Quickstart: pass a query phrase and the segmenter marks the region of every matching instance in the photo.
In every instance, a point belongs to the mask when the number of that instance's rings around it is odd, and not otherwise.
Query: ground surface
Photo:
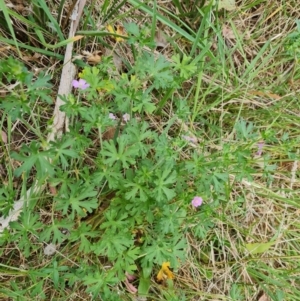
[[[73,6],[71,2],[31,1],[0,2],[1,37],[0,92],[1,141],[0,158],[2,235],[0,239],[0,300],[272,300],[300,300],[300,222],[299,138],[300,112],[299,98],[300,84],[300,10],[298,1],[219,1],[219,7],[208,1],[132,1],[91,1],[86,4],[75,35],[72,58],[76,68],[74,79],[82,78],[90,85],[89,90],[72,89],[73,97],[64,100],[68,124],[62,131],[63,138],[56,137],[50,144],[49,137],[56,114],[54,110],[60,83],[66,87],[73,78],[62,77],[63,59],[65,55]],[[20,199],[22,206],[25,198],[28,202],[8,228],[3,222],[12,214],[10,210]],[[202,198],[203,204],[192,203],[195,197]]]

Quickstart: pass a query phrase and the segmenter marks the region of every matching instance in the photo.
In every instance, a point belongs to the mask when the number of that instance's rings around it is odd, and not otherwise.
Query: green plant
[[[77,252],[96,261],[103,256],[112,266],[105,272],[98,268],[82,271],[80,278],[87,287],[87,293],[92,293],[95,298],[100,294],[107,295],[111,284],[125,280],[126,274],[135,274],[139,269],[146,279],[150,277],[154,266],[169,261],[174,269],[185,259],[186,240],[182,236],[181,228],[189,211],[189,199],[195,193],[186,193],[183,188],[187,185],[184,177],[185,169],[176,150],[177,146],[166,133],[159,134],[145,121],[147,114],[155,110],[157,104],[153,101],[151,92],[173,88],[176,69],[161,56],[156,58],[151,53],[141,52],[128,75],[123,75],[118,79],[107,79],[108,68],[113,68],[112,64],[107,62],[107,69],[102,70],[96,67],[86,67],[81,74],[81,78],[88,83],[77,97],[71,95],[63,98],[66,104],[62,107],[70,121],[70,131],[56,141],[46,145],[42,137],[21,148],[19,152],[15,152],[10,156],[22,164],[14,172],[14,176],[27,178],[34,174],[41,184],[47,182],[51,186],[56,188],[56,194],[49,205],[52,213],[51,221],[44,225],[39,221],[39,217],[30,210],[24,209],[19,221],[11,224],[11,231],[15,234],[7,241],[16,240],[27,258],[37,247],[31,243],[32,239],[54,244],[62,243],[77,247]],[[17,70],[10,68],[3,72],[7,81],[11,81],[10,72],[19,76],[21,93],[11,92],[10,102],[2,102],[1,107],[7,115],[14,119],[18,117],[22,121],[33,115],[32,94],[37,95],[42,99],[47,99],[47,81],[41,82],[38,77],[33,84],[35,89],[28,88],[24,98],[21,102],[19,97],[33,79],[25,68],[17,64]],[[63,286],[65,269],[57,261],[53,261],[54,270],[44,269],[40,273],[49,273],[55,287]],[[89,157],[90,139],[100,138],[97,153],[90,168],[84,168]],[[103,134],[112,126],[115,130],[115,136],[105,140]],[[71,231],[69,236],[62,234],[61,229]],[[81,101],[81,97],[88,99],[89,105]],[[114,102],[109,102],[105,99],[114,96]],[[188,144],[179,139],[182,148]],[[11,66],[16,62],[9,58]],[[142,86],[146,84],[148,88],[143,91]],[[98,91],[104,91],[100,99]],[[107,82],[103,87],[101,78]],[[40,85],[45,88],[38,93]],[[105,204],[106,209],[101,209],[101,204]],[[106,197],[113,193],[113,198]],[[102,283],[95,280],[102,278]]]
[[[187,25],[177,16],[155,3],[130,0],[133,5],[152,17],[152,27],[126,23],[127,42],[117,44],[112,48],[125,50],[130,54],[122,58],[124,69],[117,69],[111,56],[103,56],[101,64],[81,70],[78,81],[73,81],[74,93],[60,97],[65,102],[61,108],[68,118],[68,132],[49,144],[46,139],[51,121],[48,110],[52,108],[50,76],[32,73],[22,64],[11,57],[0,62],[0,77],[5,96],[0,102],[1,126],[7,133],[7,143],[2,135],[1,169],[3,165],[8,172],[0,174],[3,184],[0,188],[1,221],[15,213],[14,220],[0,235],[0,271],[6,279],[0,286],[0,298],[10,297],[16,300],[66,300],[74,298],[101,300],[132,300],[125,291],[134,292],[138,286],[138,295],[167,300],[195,300],[208,299],[249,300],[258,299],[262,292],[274,300],[297,300],[299,266],[294,259],[299,257],[299,226],[294,216],[299,205],[297,170],[299,135],[297,115],[290,112],[297,104],[287,87],[278,85],[280,76],[275,76],[267,83],[269,72],[279,66],[271,58],[281,46],[255,41],[255,52],[247,48],[253,41],[243,39],[233,21],[228,20],[236,38],[228,41],[222,32],[223,12],[214,13],[211,3],[197,2],[202,9],[192,10],[173,1],[181,16],[194,17]],[[173,54],[166,56],[153,50],[157,20],[176,33],[172,40]],[[47,13],[44,2],[35,2],[35,18],[40,14],[42,24],[51,29],[51,37],[60,36],[56,29],[57,25]],[[103,17],[116,14],[121,6],[105,2],[101,11]],[[155,283],[161,264],[172,268],[163,284]],[[249,245],[267,245],[262,254],[249,252]],[[92,14],[86,11],[85,26],[97,27]],[[24,202],[21,215],[15,208],[18,197]],[[38,26],[34,32],[41,43],[43,30]],[[102,37],[108,33],[88,33]],[[276,89],[285,97],[280,97],[271,89]],[[130,287],[128,278],[135,278]],[[28,189],[33,184],[40,189]],[[265,84],[261,92],[262,77]],[[294,165],[287,169],[284,164]]]
[[[285,46],[286,48],[287,53],[293,57],[298,59],[300,54],[300,20],[296,20],[296,30],[289,34],[286,38]]]

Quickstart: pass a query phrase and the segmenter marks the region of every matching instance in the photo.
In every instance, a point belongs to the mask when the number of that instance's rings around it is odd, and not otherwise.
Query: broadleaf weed
[[[265,144],[278,142],[275,132],[268,128],[260,134],[254,122],[239,118],[232,125],[233,142],[229,138],[216,147],[212,141],[223,130],[213,124],[207,132],[211,137],[204,142],[199,137],[199,132],[193,137],[179,126],[178,117],[184,124],[189,124],[192,109],[187,98],[173,95],[184,82],[196,75],[199,66],[192,57],[175,55],[170,63],[163,55],[156,55],[151,51],[145,51],[142,46],[154,47],[148,27],[139,28],[135,23],[124,25],[129,36],[128,44],[136,48],[133,61],[128,66],[127,73],[118,72],[112,62],[112,57],[106,57],[99,66],[85,67],[73,83],[74,94],[60,96],[64,103],[62,108],[69,120],[69,131],[54,142],[47,144],[39,129],[41,120],[36,120],[35,101],[50,103],[50,77],[43,74],[35,76],[21,64],[10,58],[0,63],[0,77],[7,85],[17,81],[17,85],[9,91],[7,99],[0,106],[5,115],[14,121],[18,120],[31,130],[35,128],[35,138],[10,154],[9,158],[18,163],[14,168],[14,179],[28,189],[27,179],[36,178],[39,183],[53,188],[36,198],[34,206],[28,207],[26,203],[18,220],[10,223],[10,233],[6,228],[0,237],[0,245],[15,244],[21,254],[28,258],[34,253],[41,257],[45,256],[40,245],[52,243],[60,247],[60,251],[42,267],[30,268],[30,281],[34,281],[35,286],[23,291],[34,297],[50,281],[55,289],[63,293],[66,287],[84,286],[87,293],[95,299],[121,300],[115,288],[125,280],[127,274],[140,274],[145,282],[149,282],[156,266],[168,261],[176,271],[186,259],[187,247],[186,233],[203,241],[213,230],[218,210],[223,211],[229,199],[229,191],[234,183],[243,180],[252,181],[256,170],[253,164],[257,152],[263,164],[262,177],[271,186],[277,166],[266,152]],[[17,193],[6,184],[0,190],[0,206],[3,216],[7,216],[17,195],[24,196],[25,189]],[[167,102],[158,100],[156,96],[166,94],[173,98],[174,110],[173,115],[156,127],[149,117],[164,119],[164,113],[155,115],[156,109],[163,110]],[[296,144],[289,141],[289,137],[286,132],[281,138],[290,159],[297,156],[294,150]],[[196,121],[205,126],[210,125],[208,116],[197,116]],[[241,294],[239,286],[233,286],[229,294],[238,299]],[[22,284],[11,284],[12,289],[22,292]],[[234,208],[238,211],[244,203],[242,196]],[[217,248],[223,244],[228,248],[230,241],[216,242]],[[261,140],[265,141],[253,152],[253,147]],[[42,208],[44,217],[39,214],[38,208]],[[41,299],[47,299],[46,294],[40,294]],[[32,125],[26,121],[31,119]]]

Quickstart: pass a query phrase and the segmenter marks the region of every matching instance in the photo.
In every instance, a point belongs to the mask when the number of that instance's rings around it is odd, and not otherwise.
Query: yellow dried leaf
[[[106,27],[108,31],[108,32],[112,33],[116,33],[115,32],[112,26],[111,25],[107,25],[107,27]]]
[[[170,265],[170,262],[164,262],[162,265],[162,266],[156,277],[158,281],[161,281],[165,279],[174,279],[175,277],[171,270],[169,269]]]
[[[125,30],[123,26],[117,25],[117,26],[116,34],[123,35],[121,36],[126,36]],[[116,41],[119,42],[123,42],[124,40],[124,38],[118,37],[116,37]]]
[[[117,25],[117,30],[115,31],[113,27],[114,26],[108,25],[106,26],[108,27],[106,27],[108,31],[109,32],[113,34],[119,34],[117,35],[127,36],[125,32],[125,30],[123,26]],[[117,41],[115,42],[123,42],[124,40],[124,38],[120,37],[115,37],[113,38]]]
[[[161,268],[157,275],[157,279],[158,281],[162,281],[164,277],[164,273],[162,269]]]

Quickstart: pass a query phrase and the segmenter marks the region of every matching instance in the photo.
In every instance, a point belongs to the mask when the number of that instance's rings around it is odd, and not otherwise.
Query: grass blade
[[[14,45],[16,46],[19,56],[22,57],[22,55],[18,46],[18,44],[13,27],[12,26],[11,20],[7,9],[6,5],[3,0],[0,0],[0,8],[3,12],[7,25],[8,26],[13,39]]]

